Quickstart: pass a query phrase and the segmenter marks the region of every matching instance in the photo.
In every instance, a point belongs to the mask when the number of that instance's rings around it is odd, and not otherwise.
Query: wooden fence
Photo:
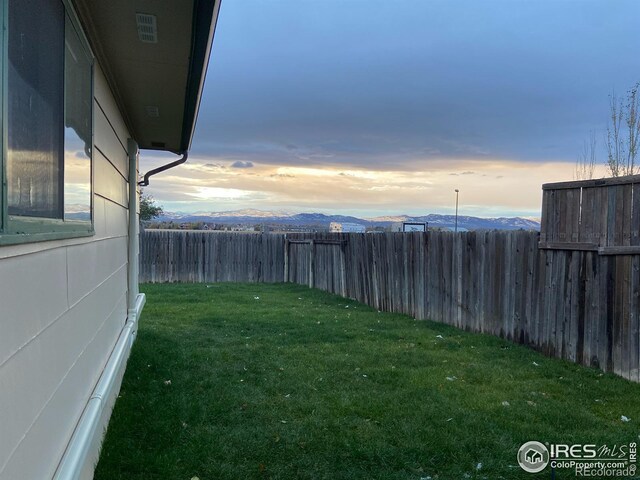
[[[190,231],[177,231],[149,230],[140,235],[140,272],[139,277],[141,282],[281,282],[285,279],[283,273],[284,257],[284,236],[246,233],[221,233]]]
[[[581,181],[554,183],[543,185],[543,198],[540,247],[554,249],[593,250],[602,255],[621,254],[640,254],[640,175],[622,177]]]
[[[406,313],[420,319],[431,319],[472,331],[488,333],[529,345],[550,355],[612,371],[628,379],[639,381],[640,271],[640,255],[601,255],[595,250],[539,249],[539,233],[521,231],[397,233],[371,234],[314,234],[262,235],[150,231],[142,236],[141,281],[290,281],[322,289],[361,301],[380,310]]]

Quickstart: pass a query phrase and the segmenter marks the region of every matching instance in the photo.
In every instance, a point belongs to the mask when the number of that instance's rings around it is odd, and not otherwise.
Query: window
[[[3,106],[2,164],[5,183],[0,199],[2,224],[0,243],[9,243],[44,240],[92,234],[91,202],[92,118],[92,78],[93,58],[71,8],[61,0],[0,0],[6,32],[0,57],[3,70],[2,100]]]

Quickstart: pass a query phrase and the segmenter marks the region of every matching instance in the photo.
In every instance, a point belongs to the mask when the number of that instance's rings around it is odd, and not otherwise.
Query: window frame
[[[79,37],[82,45],[90,61],[91,86],[90,113],[92,123],[91,128],[90,189],[89,197],[90,221],[71,220],[9,215],[8,210],[7,192],[8,188],[6,170],[6,150],[8,143],[8,126],[6,121],[8,113],[8,57],[8,6],[9,0],[0,0],[0,25],[2,29],[2,48],[0,48],[0,129],[1,133],[0,140],[0,246],[14,244],[30,243],[53,240],[86,237],[95,235],[94,224],[94,176],[95,128],[95,57],[75,10],[70,0],[59,0],[63,5],[65,13]],[[66,121],[63,114],[62,122]]]

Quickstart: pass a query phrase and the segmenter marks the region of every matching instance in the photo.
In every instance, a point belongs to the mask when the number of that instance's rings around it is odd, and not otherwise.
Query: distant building
[[[403,232],[426,232],[428,227],[428,223],[426,222],[403,222],[402,228],[403,226]]]
[[[364,225],[355,223],[348,223],[330,222],[330,232],[339,233],[365,233],[366,228]]]
[[[400,222],[392,224],[392,232],[426,232],[428,228],[428,222]]]

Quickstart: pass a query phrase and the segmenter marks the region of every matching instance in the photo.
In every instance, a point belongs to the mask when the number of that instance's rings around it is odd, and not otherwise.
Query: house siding
[[[45,479],[53,476],[85,406],[125,323],[127,315],[128,157],[126,147],[129,134],[102,72],[96,64],[94,84],[93,210],[95,235],[91,237],[0,247],[0,286],[0,304],[2,308],[0,343],[0,460],[0,479]],[[105,426],[111,408],[102,420]],[[89,467],[85,475],[93,475]]]

